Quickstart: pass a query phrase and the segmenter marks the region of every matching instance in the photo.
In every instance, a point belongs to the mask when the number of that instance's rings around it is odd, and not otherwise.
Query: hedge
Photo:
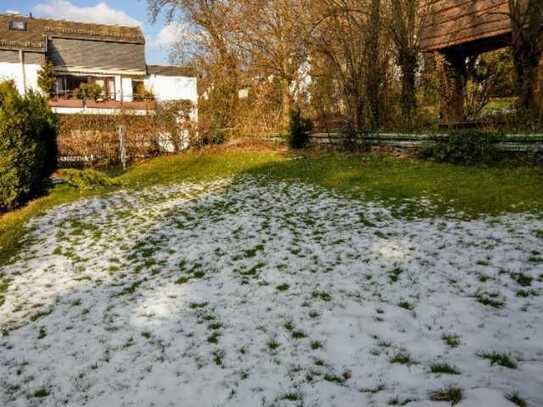
[[[23,204],[29,199],[37,195],[42,191],[45,179],[49,177],[55,170],[57,166],[57,147],[56,140],[58,128],[56,116],[52,113],[45,98],[37,93],[30,91],[24,96],[20,96],[12,81],[0,82],[0,212],[12,209]]]

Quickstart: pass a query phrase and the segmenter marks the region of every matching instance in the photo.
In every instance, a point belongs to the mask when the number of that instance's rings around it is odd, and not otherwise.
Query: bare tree
[[[394,45],[394,49],[396,57],[396,62],[401,70],[401,98],[400,102],[403,114],[406,119],[408,128],[412,128],[415,113],[417,108],[416,89],[416,77],[419,66],[420,46],[420,41],[422,25],[422,21],[427,11],[426,5],[427,1],[423,0],[390,0],[390,6],[388,22],[389,32]]]
[[[370,10],[370,14],[368,22],[368,28],[366,32],[366,68],[367,72],[366,79],[366,95],[368,102],[370,127],[377,128],[380,126],[381,108],[380,86],[383,78],[383,71],[381,63],[379,50],[381,31],[381,0],[371,0]]]
[[[204,73],[203,85],[207,90],[206,94],[211,101],[214,126],[219,127],[235,126],[240,76],[241,55],[234,39],[239,29],[240,18],[237,1],[232,0],[148,0],[149,10],[154,21],[163,13],[169,23],[192,24],[191,36],[195,43],[191,44],[190,49],[194,52],[191,56],[192,62],[199,65]],[[187,51],[187,43],[180,38],[180,44],[173,49],[179,55]]]
[[[364,128],[366,108],[367,65],[367,54],[366,50],[368,14],[365,5],[359,1],[349,0],[313,0],[310,4],[310,18],[308,38],[311,51],[316,59],[322,58],[326,60],[327,72],[335,77],[342,93],[348,119],[354,129],[360,129]]]
[[[307,52],[305,47],[303,26],[301,25],[303,8],[300,0],[239,0],[239,7],[241,11],[243,23],[240,27],[238,41],[239,47],[245,51],[247,68],[252,76],[272,76],[280,79],[282,96],[282,124],[287,125],[292,102],[292,86],[296,81],[296,77],[301,66],[307,59]]]

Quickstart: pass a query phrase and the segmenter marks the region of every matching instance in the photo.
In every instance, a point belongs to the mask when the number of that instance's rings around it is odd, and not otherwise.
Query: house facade
[[[53,64],[56,81],[55,91],[49,102],[52,109],[59,114],[83,113],[88,114],[113,114],[122,110],[142,114],[153,112],[157,103],[180,100],[191,101],[193,108],[192,119],[197,120],[197,80],[193,72],[184,67],[153,65],[147,65],[145,58],[145,38],[139,27],[95,24],[36,18],[14,14],[0,14],[0,79],[13,80],[22,95],[29,90],[38,90],[38,73],[47,60]],[[100,89],[100,94],[91,98],[85,97],[81,90],[89,84],[95,84],[94,89]]]

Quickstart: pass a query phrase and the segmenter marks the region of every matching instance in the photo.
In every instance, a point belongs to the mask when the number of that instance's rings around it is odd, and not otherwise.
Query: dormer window
[[[26,31],[26,22],[24,21],[19,21],[13,20],[9,22],[9,27],[10,31]]]

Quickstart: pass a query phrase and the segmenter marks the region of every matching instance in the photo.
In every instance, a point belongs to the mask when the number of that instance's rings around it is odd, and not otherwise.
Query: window
[[[142,80],[132,80],[133,98],[134,101],[143,101],[145,98],[146,94],[145,90],[144,81]]]
[[[99,85],[102,89],[104,99],[115,100],[116,98],[115,79],[112,77],[93,77],[89,78],[89,82]]]
[[[13,20],[9,22],[9,29],[12,31],[26,31],[26,22],[24,21],[19,21]]]

